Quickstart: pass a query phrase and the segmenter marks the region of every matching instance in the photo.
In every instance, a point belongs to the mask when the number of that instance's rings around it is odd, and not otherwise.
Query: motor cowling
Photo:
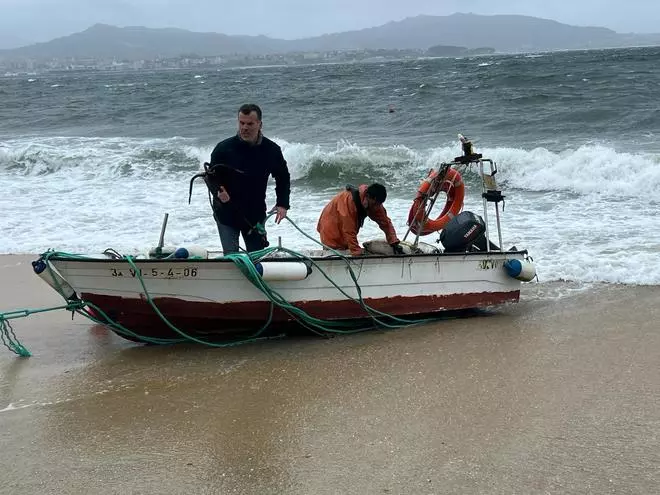
[[[485,250],[485,236],[486,226],[483,218],[469,211],[463,211],[449,221],[440,234],[440,241],[444,248],[445,252],[461,252],[470,251],[476,248],[480,250]]]

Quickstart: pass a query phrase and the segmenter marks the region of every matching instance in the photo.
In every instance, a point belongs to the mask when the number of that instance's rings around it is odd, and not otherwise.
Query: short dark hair
[[[250,103],[248,104],[243,104],[239,109],[239,113],[241,113],[245,115],[248,115],[253,112],[256,112],[258,120],[261,121],[262,119],[262,111],[261,109],[258,105]]]
[[[377,183],[373,183],[367,188],[366,193],[369,197],[373,198],[373,199],[381,204],[385,202],[387,195],[386,187],[381,184]]]

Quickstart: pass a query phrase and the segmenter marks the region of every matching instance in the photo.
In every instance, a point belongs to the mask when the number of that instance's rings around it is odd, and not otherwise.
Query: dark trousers
[[[257,229],[239,229],[216,221],[223,250],[223,254],[227,254],[239,252],[239,234],[242,234],[247,252],[257,251],[263,249],[269,245],[265,234],[258,233]]]

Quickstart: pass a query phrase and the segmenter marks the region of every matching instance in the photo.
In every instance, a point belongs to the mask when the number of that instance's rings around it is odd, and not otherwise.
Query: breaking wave
[[[0,176],[65,177],[69,180],[150,179],[167,174],[174,179],[194,174],[209,157],[213,146],[200,146],[195,140],[183,138],[156,139],[56,137],[12,140],[0,143]],[[566,192],[581,195],[600,195],[616,197],[653,198],[660,188],[660,154],[622,152],[604,145],[591,145],[555,152],[542,148],[527,150],[515,148],[486,148],[479,151],[496,161],[500,167],[499,180],[509,188],[538,192],[549,191]],[[332,147],[276,140],[281,146],[294,180],[313,185],[330,185],[334,182],[378,180],[393,186],[416,184],[427,171],[443,162],[451,161],[459,152],[456,146],[416,149],[400,145],[382,147],[361,145],[343,141]],[[465,174],[469,181],[474,172]]]

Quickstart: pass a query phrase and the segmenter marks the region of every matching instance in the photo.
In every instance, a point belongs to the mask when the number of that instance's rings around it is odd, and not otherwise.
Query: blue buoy
[[[505,261],[504,267],[508,275],[514,278],[518,277],[522,270],[522,265],[520,260],[514,259]]]
[[[536,277],[536,272],[534,264],[528,260],[511,259],[504,262],[504,268],[508,275],[515,279],[527,282],[532,280]]]
[[[173,257],[177,259],[187,259],[190,255],[188,250],[186,248],[180,247],[175,250]]]
[[[46,270],[47,266],[44,260],[40,258],[40,259],[37,260],[32,262],[33,269],[36,274],[39,275]]]

